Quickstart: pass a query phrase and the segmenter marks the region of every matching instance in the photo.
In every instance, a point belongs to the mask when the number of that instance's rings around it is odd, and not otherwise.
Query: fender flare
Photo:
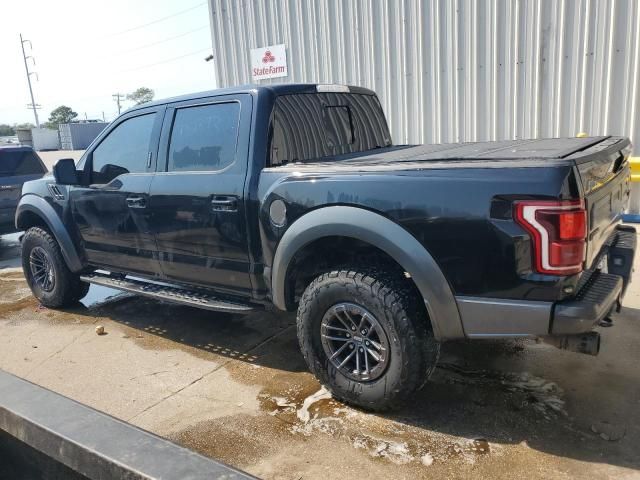
[[[289,227],[280,240],[275,255],[272,268],[271,283],[273,302],[280,310],[286,310],[285,285],[290,263],[299,250],[319,238],[330,236],[341,236],[355,238],[366,242],[387,253],[411,276],[422,296],[428,312],[436,339],[441,340],[464,338],[464,331],[456,300],[448,282],[436,262],[427,250],[405,229],[382,215],[361,208],[345,206],[330,206],[314,210],[302,216]]]
[[[51,205],[41,197],[33,194],[26,194],[21,199],[17,207],[15,218],[16,227],[22,230],[24,229],[24,222],[21,221],[22,215],[27,212],[31,212],[41,218],[46,224],[60,246],[61,252],[66,263],[70,270],[77,273],[83,269],[83,264],[72,240],[63,223]]]

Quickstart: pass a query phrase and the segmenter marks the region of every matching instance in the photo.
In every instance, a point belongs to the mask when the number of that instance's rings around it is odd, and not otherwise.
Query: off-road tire
[[[297,317],[297,332],[301,350],[310,370],[337,400],[369,410],[382,411],[397,407],[424,385],[435,368],[439,354],[439,343],[435,340],[425,308],[414,285],[400,274],[379,269],[356,267],[332,271],[322,274],[310,283],[300,299]],[[329,360],[321,342],[321,324],[323,316],[333,306],[342,302],[349,302],[363,307],[374,316],[385,331],[389,341],[390,357],[385,371],[380,377],[370,381],[356,381],[347,377]]]
[[[69,270],[63,257],[59,246],[54,237],[45,229],[38,227],[32,227],[27,230],[22,240],[22,265],[25,277],[32,292],[42,305],[48,308],[62,308],[76,303],[87,294],[90,285],[81,281],[78,276]],[[30,255],[35,247],[40,247],[46,254],[53,271],[54,285],[51,291],[45,291],[34,279],[30,265]]]

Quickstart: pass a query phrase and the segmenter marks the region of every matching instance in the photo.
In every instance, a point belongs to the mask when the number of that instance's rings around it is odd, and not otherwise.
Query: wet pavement
[[[308,371],[296,344],[294,316],[263,312],[242,316],[221,314],[157,302],[93,285],[83,303],[60,312],[41,308],[29,292],[19,268],[17,235],[0,237],[0,368],[264,478],[292,479],[376,476],[380,478],[514,478],[640,478],[640,278],[629,288],[623,309],[612,328],[602,328],[603,341],[600,356],[592,357],[566,352],[531,341],[505,342],[483,341],[444,344],[440,364],[428,384],[408,406],[390,414],[368,414],[333,401]],[[106,335],[96,335],[95,328],[103,325]]]

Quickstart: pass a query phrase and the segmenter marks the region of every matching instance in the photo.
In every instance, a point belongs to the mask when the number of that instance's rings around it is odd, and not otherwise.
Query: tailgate
[[[15,208],[19,200],[21,193],[22,185],[24,182],[24,177],[10,177],[0,176],[0,210],[5,210],[11,208]]]
[[[0,223],[4,224],[9,223],[13,224],[14,220],[13,216],[21,195],[23,183],[40,178],[48,171],[39,157],[32,149],[25,147],[6,147],[0,148]]]
[[[630,193],[630,168],[628,160],[631,149],[630,141],[626,138],[616,137],[610,137],[587,149],[571,156],[576,161],[576,165],[582,185],[588,217],[588,237],[586,261],[587,268],[591,268],[593,261],[621,218],[622,214],[628,205]]]
[[[42,177],[42,174],[34,174],[36,175],[6,176],[0,176],[0,225],[5,226],[9,224],[13,225],[15,220],[15,212],[21,196],[23,184],[28,181],[37,179]]]

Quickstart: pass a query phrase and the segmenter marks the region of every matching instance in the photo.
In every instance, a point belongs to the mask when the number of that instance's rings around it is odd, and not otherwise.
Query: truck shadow
[[[161,349],[165,345],[174,348],[177,343],[191,352],[204,357],[216,355],[240,360],[262,366],[292,372],[302,372],[307,370],[305,362],[297,347],[295,336],[295,316],[291,314],[278,314],[265,311],[259,311],[246,315],[239,315],[208,311],[187,306],[161,302],[154,300],[118,292],[114,290],[93,285],[87,298],[79,305],[66,311],[98,319],[105,318],[140,332],[135,336],[146,337],[154,336],[168,340],[172,343],[147,342],[150,348]],[[269,347],[270,342],[280,344],[279,337],[293,348],[284,352],[279,350],[271,351]]]
[[[632,347],[640,341],[639,310],[626,307],[620,315],[619,326],[603,330],[603,352],[597,358],[565,352],[533,341],[495,341],[451,342],[443,345],[440,363],[424,389],[413,398],[410,405],[390,413],[374,415],[379,419],[403,425],[416,434],[417,443],[436,433],[487,442],[491,445],[519,445],[531,450],[587,462],[603,463],[640,470],[640,459],[636,447],[640,439],[640,415],[637,410],[637,400],[640,396],[640,352]],[[263,312],[242,316],[216,313],[120,294],[114,298],[75,308],[70,311],[97,318],[107,318],[141,333],[164,338],[200,355],[219,355],[293,374],[289,381],[299,383],[308,370],[296,343],[295,316]],[[150,348],[161,348],[156,343]]]

